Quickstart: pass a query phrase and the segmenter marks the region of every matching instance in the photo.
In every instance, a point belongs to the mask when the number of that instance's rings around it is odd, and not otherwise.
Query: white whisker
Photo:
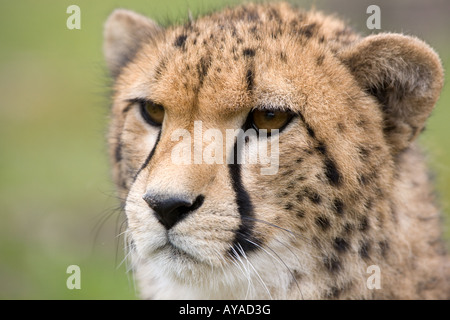
[[[266,244],[267,249],[268,249],[273,252],[274,255],[276,256],[277,260],[281,262],[288,271],[295,282],[298,289],[303,299],[303,295],[298,282],[295,276],[292,271],[279,255],[272,249],[268,246]],[[246,240],[259,248],[268,254],[273,257],[265,248],[258,244],[248,239],[246,239]]]

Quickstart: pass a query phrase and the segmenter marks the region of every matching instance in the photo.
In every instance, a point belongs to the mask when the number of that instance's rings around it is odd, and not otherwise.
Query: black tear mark
[[[154,154],[157,146],[160,140],[161,135],[161,131],[159,131],[159,132],[154,145],[151,151],[140,168],[135,175],[133,179],[133,183],[137,178],[141,171],[145,168],[146,168]]]
[[[253,219],[254,213],[254,208],[250,196],[244,186],[243,186],[241,174],[241,166],[238,162],[238,155],[243,153],[238,150],[237,141],[235,142],[233,153],[234,151],[234,162],[228,165],[229,172],[233,189],[235,193],[237,207],[241,218],[241,223],[236,233],[232,248],[230,254],[234,256],[237,254],[242,256],[245,252],[249,252],[256,249],[261,242],[253,236],[252,232],[255,220]]]
[[[307,129],[306,127],[309,136],[314,139],[315,139],[316,135],[315,136],[315,132],[311,127],[307,126]]]

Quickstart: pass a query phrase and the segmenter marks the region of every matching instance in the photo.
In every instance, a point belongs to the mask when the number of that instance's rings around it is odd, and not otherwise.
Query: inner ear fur
[[[381,106],[384,118],[384,133],[394,151],[404,150],[420,133],[438,98],[443,85],[443,69],[439,58],[432,48],[422,41],[416,38],[399,34],[385,34],[370,35],[339,54],[340,58],[349,69],[363,89],[377,99]]]
[[[150,19],[127,9],[117,9],[110,14],[104,26],[104,40],[103,49],[106,62],[112,76],[117,77],[123,67],[130,61],[131,61],[143,43],[151,41],[161,34],[163,30],[159,25]]]

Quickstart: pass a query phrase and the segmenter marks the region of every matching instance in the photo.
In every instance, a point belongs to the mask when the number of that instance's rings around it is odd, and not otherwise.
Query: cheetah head
[[[365,288],[366,266],[379,263],[394,248],[395,202],[391,196],[397,171],[396,161],[420,133],[437,99],[442,83],[442,68],[435,52],[419,39],[398,34],[381,34],[361,37],[335,18],[316,12],[301,11],[284,4],[270,5],[248,5],[222,11],[179,26],[164,28],[147,18],[127,10],[115,10],[106,22],[104,48],[107,64],[114,79],[114,89],[109,141],[114,177],[127,217],[127,237],[132,263],[144,298],[309,298],[346,297],[370,297],[371,293]],[[264,145],[269,156],[266,162],[239,162],[240,154],[258,155]],[[274,164],[277,170],[264,174],[264,169]]]

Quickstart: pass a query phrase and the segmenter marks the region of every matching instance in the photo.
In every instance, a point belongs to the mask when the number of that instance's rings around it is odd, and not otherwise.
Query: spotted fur
[[[259,5],[250,4],[224,10],[178,26],[163,29],[151,20],[126,10],[115,10],[105,24],[105,52],[107,63],[115,80],[109,142],[114,176],[128,219],[127,235],[132,265],[143,298],[371,299],[450,298],[448,263],[441,238],[439,214],[422,156],[414,141],[434,106],[443,84],[443,72],[439,58],[428,45],[414,37],[387,33],[362,37],[336,18],[318,12],[298,10],[284,3]],[[221,131],[242,128],[251,109],[265,106],[288,110],[296,115],[279,136],[279,169],[277,175],[260,175],[260,164],[207,164],[175,165],[171,160],[171,152],[176,143],[169,138],[174,130],[182,128],[193,134],[195,120],[202,120],[204,130],[212,127]],[[147,203],[181,195],[197,205],[175,225],[166,228]],[[138,101],[147,100],[164,106],[166,114],[161,128],[150,126],[140,115]],[[377,265],[381,272],[381,289],[369,289],[367,267]]]

